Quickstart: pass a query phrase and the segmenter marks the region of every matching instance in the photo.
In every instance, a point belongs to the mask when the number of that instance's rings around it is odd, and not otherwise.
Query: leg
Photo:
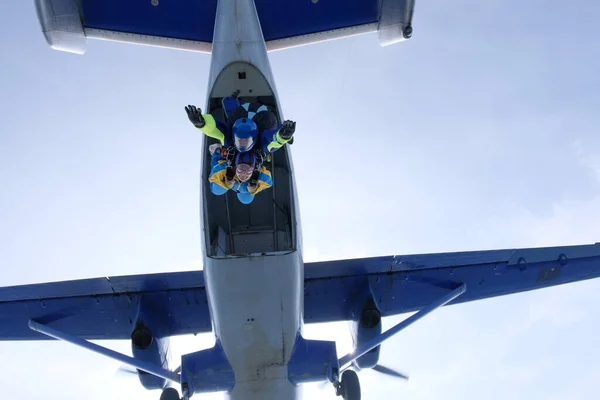
[[[238,99],[230,96],[223,98],[222,102],[223,108],[224,111],[227,118],[228,118],[232,111],[240,106]]]
[[[254,195],[249,193],[244,193],[238,192],[237,196],[240,202],[244,204],[249,204],[253,201],[254,197]]]
[[[215,195],[222,195],[224,194],[229,190],[213,182],[211,182],[210,185],[211,192]]]

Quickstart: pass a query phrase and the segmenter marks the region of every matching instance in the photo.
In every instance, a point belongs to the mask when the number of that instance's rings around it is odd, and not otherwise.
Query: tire
[[[344,400],[361,400],[361,393],[360,384],[358,376],[356,372],[352,370],[347,370],[342,373],[341,388],[341,395]]]
[[[413,33],[413,29],[411,25],[407,25],[403,30],[403,35],[406,39],[410,39],[411,38]]]
[[[179,394],[177,390],[173,388],[165,388],[162,392],[161,397],[160,395],[160,400],[180,400]]]

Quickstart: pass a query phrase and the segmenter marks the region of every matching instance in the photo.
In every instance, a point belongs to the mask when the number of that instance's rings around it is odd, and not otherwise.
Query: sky
[[[270,58],[285,116],[298,122],[293,150],[302,219],[306,262],[383,255],[595,243],[600,240],[600,80],[599,3],[591,1],[508,1],[442,0],[416,3],[413,40],[381,49],[374,34],[272,53]],[[0,0],[0,286],[107,276],[201,269],[199,213],[199,176],[201,137],[188,121],[183,108],[186,104],[204,105],[210,60],[208,55],[90,40],[84,57],[50,50],[40,32],[32,1]],[[596,280],[440,309],[383,345],[381,363],[412,375],[410,382],[396,381],[368,370],[360,374],[364,398],[443,399],[596,399],[600,389],[599,302],[600,281]],[[135,380],[116,374],[119,363],[62,343],[4,343],[0,343],[0,384],[3,398],[54,400],[158,399],[159,392],[145,392]],[[337,340],[340,355],[351,350],[348,328],[344,323],[306,327],[308,337]],[[176,355],[208,346],[210,336],[173,338]],[[334,399],[333,390],[307,386],[304,398]],[[101,343],[122,352],[129,352],[129,342]],[[384,329],[405,317],[386,318]]]

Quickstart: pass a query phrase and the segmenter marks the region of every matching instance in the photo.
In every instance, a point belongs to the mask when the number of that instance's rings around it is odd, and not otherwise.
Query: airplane
[[[382,343],[440,307],[600,277],[600,244],[573,246],[390,256],[307,263],[303,261],[300,212],[289,144],[274,153],[269,167],[273,174],[274,187],[257,196],[251,205],[240,204],[233,193],[214,197],[208,187],[209,158],[205,156],[213,140],[205,136],[202,143],[201,220],[204,271],[99,278],[0,288],[0,340],[34,340],[57,339],[100,354],[135,368],[142,387],[160,391],[160,400],[186,400],[204,393],[223,392],[233,400],[276,399],[299,399],[301,384],[320,381],[332,385],[335,394],[346,400],[360,400],[361,392],[357,371],[369,369],[407,378],[378,364]],[[222,119],[221,99],[238,89],[244,101],[257,100],[269,106],[283,120],[268,52],[376,31],[381,45],[397,44],[412,37],[413,0],[344,1],[340,0],[290,0],[278,3],[255,0],[222,0],[148,1],[34,0],[44,36],[53,50],[84,54],[88,38],[172,48],[211,54],[211,64],[205,110]],[[335,341],[304,339],[303,324],[351,320],[354,351],[339,357]],[[169,337],[212,332],[216,341],[214,347],[183,355],[179,366],[169,366]],[[131,340],[132,356],[121,354],[88,341],[103,339]],[[381,318],[412,312],[411,316],[384,332]]]

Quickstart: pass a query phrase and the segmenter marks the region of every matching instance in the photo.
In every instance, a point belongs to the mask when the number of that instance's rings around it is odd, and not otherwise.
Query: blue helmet
[[[250,179],[256,165],[256,157],[254,152],[244,152],[242,153],[238,153],[235,158],[235,168],[236,174],[241,182],[244,182]]]
[[[239,152],[246,152],[252,149],[256,141],[258,134],[258,130],[257,126],[255,122],[248,118],[241,118],[236,120],[233,126],[232,132],[235,146]]]
[[[254,153],[255,152],[245,152],[241,153],[238,153],[235,158],[235,166],[243,164],[249,165],[253,168],[256,164],[256,157]]]

